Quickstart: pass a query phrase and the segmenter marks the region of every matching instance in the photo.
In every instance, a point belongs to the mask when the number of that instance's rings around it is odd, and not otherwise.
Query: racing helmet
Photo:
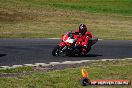
[[[81,34],[85,34],[87,32],[87,28],[85,24],[81,24],[79,27],[79,31]]]

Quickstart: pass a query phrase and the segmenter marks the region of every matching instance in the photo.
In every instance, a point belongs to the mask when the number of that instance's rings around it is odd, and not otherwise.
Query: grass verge
[[[39,67],[39,71],[38,68],[34,68],[34,70],[31,75],[27,75],[12,77],[1,77],[0,80],[0,86],[3,88],[38,88],[81,88],[83,87],[79,84],[79,80],[81,76],[81,69],[82,67],[69,68],[62,70],[57,70],[45,72],[44,67]],[[83,64],[88,71],[89,73],[89,78],[92,79],[126,79],[132,81],[132,68],[132,60],[125,60],[123,61],[116,61],[94,62],[83,63]],[[131,88],[132,86],[130,85],[128,86],[90,86],[87,88]],[[6,74],[6,71],[5,72]]]
[[[116,0],[118,1],[112,0],[108,1],[104,0],[83,0],[83,2],[80,0],[51,0],[50,1],[46,0],[1,0],[0,3],[0,38],[47,38],[58,37],[60,38],[63,33],[69,31],[73,30],[78,28],[79,24],[84,23],[86,24],[91,32],[98,37],[104,39],[110,39],[127,40],[131,40],[132,38],[132,24],[131,26],[132,20],[132,16],[131,1],[129,0]]]

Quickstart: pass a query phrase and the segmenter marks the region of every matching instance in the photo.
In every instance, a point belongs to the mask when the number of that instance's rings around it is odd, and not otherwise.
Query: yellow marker
[[[88,71],[84,71],[84,65],[81,71],[82,75],[84,78],[88,78]]]

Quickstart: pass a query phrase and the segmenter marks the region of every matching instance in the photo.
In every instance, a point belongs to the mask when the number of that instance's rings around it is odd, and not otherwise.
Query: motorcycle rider
[[[98,38],[93,35],[88,31],[86,25],[84,24],[82,24],[78,27],[80,28],[75,31],[68,32],[63,35],[62,36],[62,40],[52,51],[52,55],[55,56],[67,56],[78,55],[85,56],[90,50],[92,45],[94,45],[98,40]]]
[[[92,34],[88,31],[87,32],[87,28],[85,24],[80,24],[79,27],[79,29],[72,32],[74,34],[74,38],[77,38],[78,40],[76,43],[76,45],[82,48],[82,55],[86,55],[87,53],[87,49],[88,51],[87,47],[88,49],[89,39],[92,38]],[[90,46],[90,48],[91,48],[91,47]]]

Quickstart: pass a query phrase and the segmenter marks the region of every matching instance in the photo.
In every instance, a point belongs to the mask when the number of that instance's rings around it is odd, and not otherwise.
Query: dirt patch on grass
[[[84,66],[84,64],[83,63],[79,63],[77,64],[67,64],[57,65],[43,66],[39,66],[34,68],[35,71],[44,72],[52,71],[55,70],[62,70],[68,68],[78,68],[76,67]]]
[[[62,70],[68,68],[76,68],[84,65],[83,64],[83,63],[79,64],[70,64],[56,65],[42,66],[33,67],[34,71],[25,71],[18,73],[20,72],[14,73],[2,73],[1,72],[0,77],[15,77],[27,75],[31,75],[31,73],[36,72],[47,72],[57,70]]]
[[[5,22],[15,22],[27,20],[33,20],[35,16],[32,16],[32,14],[27,14],[20,12],[15,12],[9,13],[2,11],[0,11],[0,21]]]

